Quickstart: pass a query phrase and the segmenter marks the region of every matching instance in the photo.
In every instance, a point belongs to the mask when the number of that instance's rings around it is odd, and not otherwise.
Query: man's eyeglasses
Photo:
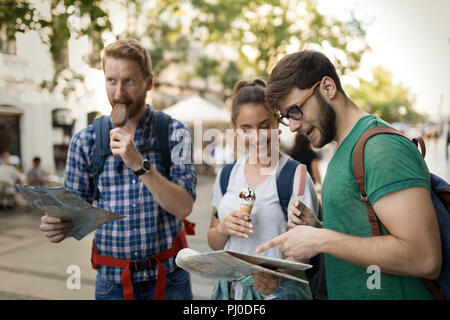
[[[286,126],[289,126],[289,119],[298,120],[302,120],[300,119],[304,116],[303,115],[302,109],[305,102],[311,97],[314,92],[314,89],[319,85],[321,81],[317,81],[308,91],[298,102],[291,106],[287,108],[287,110],[286,114],[280,116],[279,120],[278,118],[279,123],[280,123]]]

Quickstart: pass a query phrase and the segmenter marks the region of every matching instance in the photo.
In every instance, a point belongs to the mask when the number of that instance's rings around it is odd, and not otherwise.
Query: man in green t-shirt
[[[337,144],[337,150],[329,164],[322,188],[323,224],[297,209],[295,201],[290,204],[289,231],[260,246],[257,253],[277,245],[286,256],[302,260],[308,259],[320,253],[324,253],[328,295],[330,299],[428,299],[432,297],[419,278],[434,279],[439,275],[442,257],[438,224],[430,194],[429,172],[423,159],[415,146],[404,138],[394,135],[379,134],[367,142],[364,153],[365,182],[368,198],[380,221],[383,236],[372,237],[365,204],[361,201],[358,187],[353,177],[352,163],[353,149],[359,137],[367,130],[375,126],[389,126],[386,122],[360,109],[344,92],[334,66],[324,54],[312,51],[302,51],[284,57],[273,70],[270,76],[266,92],[268,104],[281,113],[280,122],[289,126],[291,131],[303,133],[311,142],[314,147],[319,148],[334,140]]]

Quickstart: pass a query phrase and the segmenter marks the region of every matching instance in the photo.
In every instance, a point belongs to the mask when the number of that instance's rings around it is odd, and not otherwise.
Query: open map
[[[180,250],[176,258],[176,264],[181,268],[200,276],[208,278],[229,280],[236,279],[242,276],[250,275],[256,272],[261,271],[292,280],[298,281],[304,283],[309,283],[300,277],[304,270],[311,268],[311,265],[285,260],[245,254],[227,250],[222,250],[203,253],[198,252],[189,248]]]
[[[60,218],[64,221],[72,221],[74,225],[73,229],[68,234],[79,241],[88,234],[96,229],[100,226],[106,223],[126,217],[100,208],[94,207],[82,199],[63,187],[52,188],[37,186],[36,187],[30,186],[16,185],[17,188],[24,196],[28,200],[36,207],[46,212],[51,216]]]

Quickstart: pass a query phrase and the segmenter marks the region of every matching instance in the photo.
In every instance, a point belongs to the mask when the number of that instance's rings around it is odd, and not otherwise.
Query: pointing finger
[[[263,244],[257,248],[256,247],[256,252],[259,253],[260,253],[269,249],[272,248],[279,246],[285,240],[286,236],[286,234],[283,234]]]

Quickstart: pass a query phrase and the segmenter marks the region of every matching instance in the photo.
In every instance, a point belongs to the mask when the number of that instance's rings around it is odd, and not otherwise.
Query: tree
[[[70,79],[81,77],[76,72],[68,69],[67,51],[68,47],[68,41],[72,38],[76,39],[84,35],[88,35],[91,41],[93,48],[89,61],[90,65],[98,65],[100,58],[100,51],[103,47],[102,33],[107,30],[111,30],[111,25],[106,12],[102,9],[100,0],[53,0],[40,3],[36,1],[32,2],[27,0],[0,0],[0,30],[6,27],[6,32],[9,39],[14,39],[17,32],[23,33],[32,30],[37,32],[43,42],[49,47],[54,65],[54,73],[53,80],[49,83],[43,83],[42,86],[53,90],[63,78]]]
[[[240,71],[242,77],[260,77],[267,79],[271,69],[278,60],[287,53],[307,47],[314,49],[325,50],[332,60],[341,74],[357,69],[363,53],[369,48],[364,39],[365,34],[361,23],[354,18],[345,23],[330,17],[322,15],[317,9],[316,0],[257,0],[250,1],[244,0],[224,1],[192,0],[192,4],[199,12],[197,19],[193,19],[192,27],[201,42],[207,45],[214,45],[219,49],[211,50],[222,57],[218,60],[224,61],[222,68],[218,69],[220,79],[225,79],[227,69],[231,60]],[[236,58],[229,60],[230,51],[220,49],[225,45],[232,50]],[[232,89],[229,83],[223,81],[224,88]]]
[[[186,67],[179,80],[191,79],[197,77],[204,80],[205,85],[210,85],[212,79],[217,79],[223,85],[225,96],[229,97],[234,84],[241,78],[260,77],[266,80],[272,67],[286,53],[307,48],[322,50],[330,57],[342,75],[358,68],[361,58],[368,47],[364,38],[364,30],[360,22],[353,18],[345,22],[323,15],[318,11],[316,0],[235,0],[231,1],[193,0],[167,0],[163,1],[125,0],[118,3],[127,14],[127,29],[119,37],[136,37],[149,49],[155,73],[159,74],[173,63]],[[102,33],[112,28],[108,13],[109,2],[105,0],[49,0],[50,17],[45,16],[28,0],[0,0],[6,4],[0,12],[0,28],[5,24],[11,35],[28,30],[37,30],[50,49],[55,66],[55,76],[51,85],[55,87],[67,64],[61,57],[67,48],[68,39],[86,35],[91,38],[94,48],[90,61],[92,65],[98,64],[100,51],[103,47]]]
[[[377,66],[372,69],[372,80],[367,80],[359,77],[359,87],[354,87],[348,86],[346,90],[355,103],[371,114],[375,114],[390,123],[399,122],[403,122],[413,124],[424,120],[425,116],[417,112],[413,108],[413,98],[408,88],[400,83],[394,83],[393,78],[393,74],[389,71],[380,66]]]
[[[135,28],[127,34],[142,40],[146,38],[156,74],[160,73],[173,62],[186,66],[185,75],[180,75],[179,80],[188,81],[196,77],[204,80],[205,84],[210,84],[209,78],[215,78],[222,84],[226,96],[230,96],[234,84],[241,78],[260,77],[267,79],[273,65],[286,53],[307,47],[326,51],[342,75],[358,68],[361,57],[368,47],[364,39],[365,34],[361,23],[354,18],[349,21],[342,22],[330,17],[323,16],[317,9],[316,0],[244,0],[222,1],[200,0],[177,0],[157,1],[144,5],[142,1],[125,2],[125,6],[137,16],[142,15],[145,19],[139,19],[140,23],[147,26],[139,31]],[[137,11],[136,4],[142,4]]]

